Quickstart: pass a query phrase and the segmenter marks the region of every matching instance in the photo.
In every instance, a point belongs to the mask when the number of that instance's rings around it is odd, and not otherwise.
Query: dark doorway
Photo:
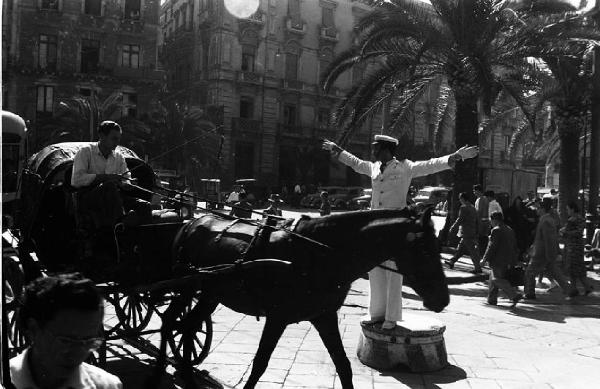
[[[235,148],[235,176],[237,179],[248,178],[253,178],[254,174],[253,168],[254,164],[254,144],[245,142],[237,142]]]
[[[97,72],[100,58],[100,44],[98,40],[89,40],[86,39],[82,40],[81,59],[81,72],[86,73]]]
[[[287,182],[292,183],[296,181],[296,152],[297,154],[296,147],[291,146],[281,145],[279,151],[279,179],[281,183]]]

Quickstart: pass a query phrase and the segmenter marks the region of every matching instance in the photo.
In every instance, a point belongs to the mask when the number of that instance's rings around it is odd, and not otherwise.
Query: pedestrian
[[[492,228],[488,245],[483,258],[483,263],[488,263],[491,271],[489,278],[489,287],[487,303],[491,305],[497,305],[498,291],[502,290],[512,302],[512,308],[524,297],[515,291],[507,279],[508,270],[516,265],[519,251],[513,229],[504,223],[503,216],[501,212],[495,212],[490,216]]]
[[[327,191],[322,191],[320,194],[321,204],[319,212],[320,212],[320,216],[325,216],[331,214],[331,204],[329,199],[329,195]]]
[[[478,184],[473,186],[473,192],[476,197],[475,208],[477,212],[478,218],[478,242],[481,256],[485,252],[491,227],[489,216],[489,200],[484,194],[482,186]]]
[[[120,379],[98,367],[85,363],[91,352],[101,346],[104,340],[101,336],[104,316],[104,300],[92,281],[84,278],[79,273],[72,273],[39,278],[28,284],[25,288],[19,313],[19,317],[25,328],[25,333],[30,345],[25,351],[10,360],[10,373],[12,382],[16,389],[57,388],[81,388],[114,389],[123,388]]]
[[[232,205],[232,208],[229,215],[241,218],[252,219],[252,205],[247,199],[247,195],[245,191],[239,193],[239,201]]]
[[[489,203],[488,208],[488,215],[491,216],[491,214],[495,212],[499,212],[503,214],[503,212],[502,208],[498,202],[495,197],[495,192],[491,190],[489,190],[485,192],[485,196],[488,200]]]
[[[558,235],[558,231],[555,219],[551,216],[552,204],[552,199],[543,199],[538,210],[540,216],[537,227],[533,247],[533,254],[525,274],[525,299],[535,299],[535,277],[539,274],[545,274],[558,283],[565,295],[568,295],[570,289],[569,284],[564,275],[560,270],[556,261],[559,254]]]
[[[506,217],[505,221],[507,225],[511,227],[516,234],[517,243],[519,250],[519,260],[523,261],[527,249],[533,242],[533,237],[531,233],[535,225],[529,221],[527,216],[528,212],[520,196],[516,196],[506,213]]]
[[[456,252],[446,263],[451,270],[460,257],[465,253],[469,255],[473,263],[474,269],[471,273],[478,274],[482,274],[479,251],[477,242],[478,238],[478,216],[475,208],[470,201],[469,196],[465,191],[459,194],[460,205],[458,216],[456,220],[450,228],[450,234],[455,234],[458,229],[457,235],[460,239]]]
[[[412,178],[431,174],[451,168],[459,161],[475,157],[478,152],[477,147],[469,147],[465,146],[450,155],[425,161],[414,162],[407,159],[396,159],[394,155],[399,141],[393,137],[382,135],[376,135],[372,147],[375,162],[362,160],[344,150],[333,142],[327,140],[323,141],[323,149],[331,151],[334,158],[361,174],[371,177],[373,189],[371,203],[371,209],[390,208],[402,209],[406,207],[406,198]],[[377,267],[369,272],[370,295],[369,310],[371,318],[362,322],[368,324],[383,322],[381,329],[394,329],[397,321],[402,320],[402,275]],[[392,261],[385,261],[383,265],[395,269],[397,265]]]
[[[579,295],[577,287],[578,280],[584,288],[584,295],[590,294],[593,289],[587,277],[587,271],[584,261],[584,247],[583,234],[585,226],[585,221],[580,214],[578,205],[574,202],[571,202],[567,205],[568,219],[564,227],[561,228],[560,231],[565,241],[563,259],[566,263],[566,270],[571,282],[571,290],[568,296],[573,297]]]
[[[283,204],[283,202],[280,198],[279,194],[271,194],[268,199],[269,205],[269,206],[264,212],[264,214],[269,215],[282,216],[282,212],[280,208],[279,207],[282,202]]]

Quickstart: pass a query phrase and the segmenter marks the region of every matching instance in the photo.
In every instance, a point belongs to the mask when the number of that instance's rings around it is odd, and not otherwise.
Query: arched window
[[[291,80],[298,80],[298,73],[300,53],[301,52],[300,47],[297,42],[291,41],[287,43],[285,50],[285,78]]]
[[[242,47],[242,51],[241,68],[242,71],[254,72],[254,68],[255,62],[256,52],[258,44],[258,36],[256,32],[252,29],[247,29],[242,32],[240,43]]]

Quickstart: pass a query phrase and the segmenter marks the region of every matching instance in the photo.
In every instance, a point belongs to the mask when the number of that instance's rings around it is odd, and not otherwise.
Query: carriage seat
[[[152,210],[152,224],[173,223],[178,223],[184,221],[183,217],[181,217],[179,213],[172,209],[163,209],[159,210]]]

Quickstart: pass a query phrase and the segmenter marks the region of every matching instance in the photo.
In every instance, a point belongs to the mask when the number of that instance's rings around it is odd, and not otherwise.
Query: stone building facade
[[[6,0],[3,6],[3,107],[20,115],[29,122],[30,136],[30,150],[35,151],[46,144],[59,140],[88,140],[97,136],[85,130],[81,139],[57,139],[60,128],[52,124],[52,116],[61,100],[76,96],[88,97],[92,103],[100,105],[111,94],[118,94],[117,108],[108,118],[119,121],[126,117],[139,118],[151,110],[163,83],[164,73],[157,69],[157,41],[159,34],[158,20],[161,0]]]
[[[261,0],[258,11],[248,19],[237,19],[226,10],[223,0],[169,0],[162,5],[160,20],[162,31],[161,57],[167,74],[167,94],[181,106],[222,107],[222,123],[218,123],[224,138],[220,176],[226,188],[234,179],[255,178],[266,185],[277,187],[296,184],[369,185],[368,180],[338,164],[330,162],[328,154],[319,150],[322,138],[335,140],[339,134],[329,123],[329,117],[335,105],[353,83],[362,77],[366,69],[355,69],[342,75],[328,95],[319,88],[319,76],[337,54],[350,47],[354,39],[353,25],[371,9],[361,2],[350,0]],[[345,147],[358,156],[369,158],[372,135],[382,133],[382,119],[377,117],[367,122]],[[407,139],[425,150],[432,150],[433,134],[427,123],[426,108],[421,104]],[[446,150],[452,141],[452,133],[443,138]]]

